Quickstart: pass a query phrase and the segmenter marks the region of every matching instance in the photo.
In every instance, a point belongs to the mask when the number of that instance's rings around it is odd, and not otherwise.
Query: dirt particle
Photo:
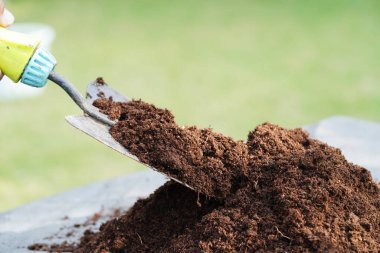
[[[96,80],[96,84],[99,86],[105,85],[106,83],[103,78],[104,77],[98,77]]]

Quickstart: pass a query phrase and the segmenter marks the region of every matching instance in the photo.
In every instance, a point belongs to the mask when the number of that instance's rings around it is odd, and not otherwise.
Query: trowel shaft
[[[91,105],[87,104],[86,102],[81,94],[75,87],[75,86],[65,79],[62,76],[55,72],[51,72],[48,78],[50,80],[55,83],[63,89],[72,99],[82,110],[85,113],[96,120],[101,122],[109,126],[113,126],[116,122],[109,120],[107,116],[100,113]]]

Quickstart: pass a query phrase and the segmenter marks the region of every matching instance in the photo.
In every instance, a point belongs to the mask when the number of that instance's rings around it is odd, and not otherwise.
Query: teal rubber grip
[[[48,80],[49,75],[54,69],[57,63],[55,57],[48,51],[43,48],[38,48],[30,60],[25,69],[23,73],[21,78],[21,82],[27,85],[34,87],[40,88],[45,86]]]

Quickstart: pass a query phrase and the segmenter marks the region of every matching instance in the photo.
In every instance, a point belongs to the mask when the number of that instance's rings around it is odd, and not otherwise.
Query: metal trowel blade
[[[155,168],[148,165],[140,161],[136,156],[132,154],[124,147],[113,138],[109,132],[110,131],[110,127],[97,121],[86,115],[75,116],[71,115],[66,117],[67,122],[76,128],[109,147],[118,152],[152,169],[177,182],[182,184],[191,189],[194,188],[182,182],[177,179],[167,175],[159,171]],[[86,102],[91,105],[96,99],[101,98],[112,98],[113,101],[118,102],[127,102],[132,100],[122,95],[113,89],[101,80],[99,79],[88,85],[87,89],[86,98]]]

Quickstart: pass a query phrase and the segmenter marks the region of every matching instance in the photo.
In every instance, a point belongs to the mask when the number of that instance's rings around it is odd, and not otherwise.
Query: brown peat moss
[[[369,171],[346,161],[341,151],[311,138],[301,129],[288,130],[269,123],[262,124],[248,134],[247,142],[235,141],[211,130],[194,127],[179,127],[170,112],[141,101],[134,101],[126,103],[115,103],[111,100],[99,99],[93,104],[118,123],[111,129],[112,136],[142,161],[192,186],[193,190],[173,181],[167,183],[146,199],[140,200],[125,214],[102,225],[99,232],[85,234],[75,252],[79,253],[90,252],[106,253],[145,252],[159,253],[176,252],[193,253],[204,252],[380,252],[380,193],[378,185],[372,179]]]

